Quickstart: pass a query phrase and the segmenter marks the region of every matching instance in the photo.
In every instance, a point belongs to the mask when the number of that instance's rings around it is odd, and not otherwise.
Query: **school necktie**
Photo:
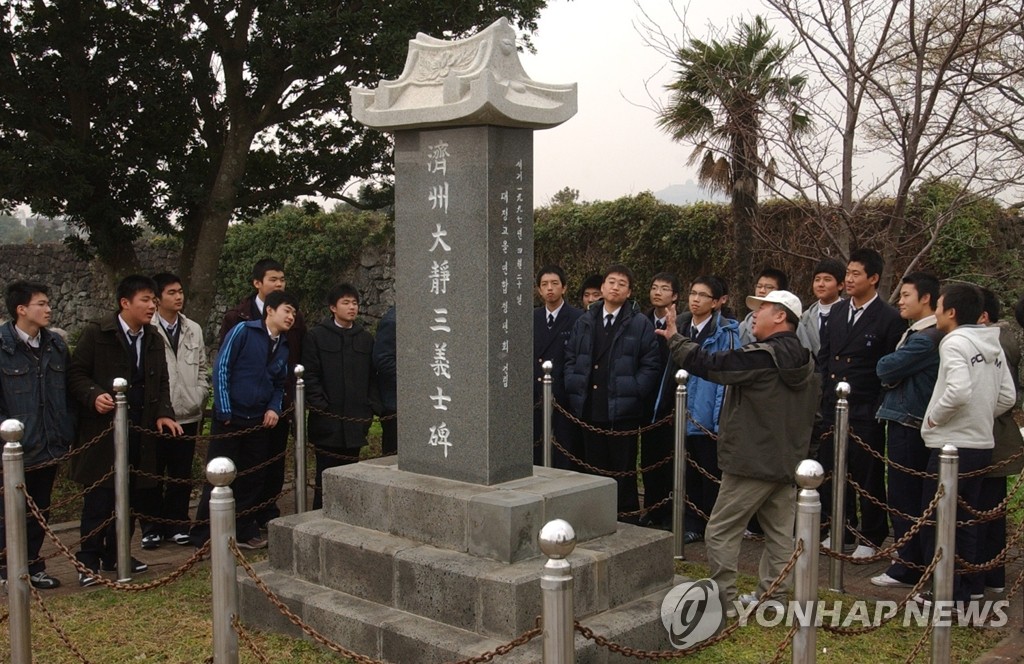
[[[555,318],[553,314],[549,313],[547,317],[547,326],[549,330],[553,328],[555,322]]]
[[[855,324],[857,320],[859,315],[863,312],[864,308],[863,306],[851,309],[851,314],[848,321],[851,325]]]
[[[179,329],[178,322],[174,324],[166,327],[165,330],[166,332],[173,351],[176,355],[178,349],[179,335]]]
[[[133,333],[129,331],[127,334],[134,367],[137,369],[140,367],[139,346],[138,341],[142,334],[141,331],[138,333]]]
[[[614,318],[615,317],[611,314],[606,314],[605,319],[605,328],[610,328],[612,325]]]
[[[666,328],[666,324],[664,320],[658,320],[655,322],[656,328],[656,329],[661,330]]]

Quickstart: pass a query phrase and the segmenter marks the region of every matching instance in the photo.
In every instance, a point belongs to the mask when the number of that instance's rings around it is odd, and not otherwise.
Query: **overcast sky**
[[[583,200],[608,200],[647,190],[655,191],[694,179],[694,170],[685,164],[692,147],[675,143],[656,126],[651,94],[665,100],[664,86],[674,73],[664,56],[646,44],[637,27],[643,15],[633,0],[549,0],[547,9],[542,12],[533,41],[537,53],[520,56],[527,74],[539,83],[578,83],[578,114],[563,125],[535,133],[535,204],[544,206],[553,194],[567,186],[578,189]],[[758,0],[692,0],[688,6],[681,0],[675,4],[681,15],[685,13],[692,34],[702,37],[709,35],[709,23],[725,27],[731,19],[764,11]],[[643,0],[643,9],[670,34],[680,35],[682,28],[668,0]]]

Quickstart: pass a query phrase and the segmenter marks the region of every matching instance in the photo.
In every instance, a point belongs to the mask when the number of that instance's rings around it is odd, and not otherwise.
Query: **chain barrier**
[[[704,436],[716,441],[718,440],[718,435],[708,429],[699,422],[693,418],[692,412],[687,411],[686,416],[688,422],[692,424],[701,431]]]
[[[372,424],[375,418],[382,422],[397,418],[397,413],[381,416],[365,418],[338,415],[311,405],[306,404],[307,413],[315,413],[338,421],[365,424]],[[539,401],[535,407],[540,404]]]
[[[672,497],[670,494],[669,496],[649,506],[643,507],[637,510],[626,512],[620,512],[616,514],[619,519],[630,517],[641,517],[661,507],[668,505],[672,501]]]
[[[259,647],[252,638],[248,632],[241,623],[238,614],[232,616],[231,625],[233,629],[250,652],[263,664],[269,664],[269,660],[265,653]]]
[[[652,471],[672,461],[674,457],[674,453],[669,453],[666,457],[646,467],[643,467],[637,470],[617,471],[602,469],[588,463],[571,453],[559,443],[553,435],[552,440],[553,447],[563,453],[568,460],[578,466],[587,470],[592,474],[615,478],[620,477],[634,477],[640,474]]]
[[[702,476],[716,484],[721,485],[721,479],[715,476],[705,469],[689,455],[686,455],[686,459],[687,463],[701,474]]]
[[[925,644],[930,642],[931,636],[933,631],[934,625],[933,621],[928,621],[928,623],[923,634],[916,644],[912,651],[908,655],[905,664],[910,664],[915,661],[918,655]]]
[[[1006,601],[1010,601],[1014,598],[1016,594],[1024,584],[1024,569],[1022,569],[1015,580],[1006,596]]]
[[[881,461],[889,466],[906,474],[917,477],[934,480],[938,480],[938,474],[909,468],[891,460],[879,452],[873,449],[858,436],[853,431],[851,426],[848,435],[849,439],[853,440],[864,450],[876,459]],[[1018,460],[1024,455],[1024,445],[1019,450],[1006,459],[986,467],[972,471],[958,474],[959,480],[985,476]]]
[[[920,518],[908,518],[912,525],[905,534],[888,548],[876,549],[876,553],[867,557],[856,557],[819,545],[822,554],[832,558],[858,565],[868,564],[891,558],[898,554],[898,550],[904,546],[926,525],[934,524],[934,520],[929,522],[928,517],[934,513],[940,499],[945,493],[944,485],[939,485],[935,495],[924,510]],[[860,541],[875,548],[873,544],[869,542],[857,531],[847,524],[846,528]],[[910,567],[916,569],[926,569],[922,566],[917,564],[904,561]],[[847,480],[861,492],[859,485],[851,479]]]
[[[172,441],[179,442],[185,440],[197,442],[228,439],[244,436],[260,430],[266,428],[262,423],[246,429],[226,433],[216,434],[176,435],[159,431],[147,429],[133,423],[129,423],[129,430],[145,435]],[[280,420],[283,420],[294,413],[294,405],[290,405],[280,413]]]
[[[26,506],[40,525],[49,539],[72,565],[78,573],[91,577],[100,584],[104,585],[111,589],[138,592],[149,590],[170,584],[194,567],[197,563],[201,561],[209,550],[209,542],[200,548],[176,570],[167,576],[144,584],[133,584],[110,581],[84,565],[78,559],[53,531],[43,517],[37,505],[22,487],[26,502]],[[107,523],[113,520],[109,519]]]
[[[891,615],[881,619],[877,625],[871,625],[860,627],[846,627],[830,625],[823,622],[821,627],[827,631],[838,635],[849,636],[866,634],[877,630],[901,614],[906,606],[923,588],[932,575],[936,566],[943,556],[943,551],[939,549],[915,585],[899,603]]]
[[[585,638],[592,641],[599,646],[624,657],[649,660],[663,660],[676,659],[702,651],[727,639],[739,628],[740,622],[736,621],[711,638],[688,648],[663,651],[652,651],[633,648],[616,643],[603,636],[595,634],[591,629],[583,625],[578,621],[574,621],[574,629]],[[761,602],[771,598],[791,572],[803,550],[803,540],[798,540],[790,559],[762,596]],[[792,637],[787,636],[787,641]]]
[[[800,627],[798,620],[791,626],[786,635],[778,644],[774,655],[768,664],[777,664],[782,661],[782,659],[786,651],[792,643],[792,639]]]
[[[599,428],[581,420],[564,409],[557,401],[553,400],[554,408],[571,422],[584,429],[593,433],[610,436],[619,436],[624,437],[638,435],[673,423],[674,419],[674,411],[670,413],[663,418],[651,424],[634,429],[624,430],[608,430]]]
[[[28,584],[31,593],[47,620],[67,649],[71,651],[83,664],[90,664],[89,660],[80,651],[71,641],[67,634],[47,607],[39,591],[32,585]]]
[[[113,432],[114,426],[113,421],[109,426],[83,445],[74,448],[63,455],[57,458],[35,465],[28,469],[33,471],[52,466],[59,465],[82,453],[93,446],[97,445],[104,437]]]
[[[301,617],[290,610],[262,580],[238,548],[236,543],[233,539],[229,541],[229,548],[242,568],[258,588],[285,618],[311,638],[328,649],[359,664],[386,664],[380,661],[347,649],[319,633],[316,629],[304,622]],[[460,661],[455,664],[477,664],[492,661],[495,656],[503,655],[541,635],[540,618],[538,617],[536,626],[508,643],[477,656]]]

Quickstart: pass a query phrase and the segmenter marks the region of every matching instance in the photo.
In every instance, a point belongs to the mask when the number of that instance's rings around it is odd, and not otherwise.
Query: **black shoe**
[[[148,564],[131,557],[131,573],[136,574],[145,573],[148,569]],[[113,561],[108,563],[105,559],[101,561],[101,570],[109,572],[117,572],[117,563],[116,559]]]
[[[684,543],[689,544],[697,543],[704,541],[704,534],[694,531],[686,531],[684,535]]]
[[[48,575],[45,571],[40,571],[30,576],[29,579],[32,586],[38,589],[54,589],[60,586],[61,582],[57,579]]]
[[[163,538],[159,533],[151,533],[143,535],[141,539],[141,548],[148,550],[159,548]]]
[[[169,538],[172,542],[178,545],[183,546],[187,546],[191,544],[191,536],[187,533],[181,532],[175,534]]]
[[[80,587],[87,587],[95,585],[100,582],[100,571],[96,569],[86,567],[89,569],[89,574],[79,572],[79,583]]]

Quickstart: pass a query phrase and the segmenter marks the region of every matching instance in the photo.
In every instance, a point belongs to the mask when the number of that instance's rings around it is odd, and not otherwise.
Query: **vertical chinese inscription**
[[[434,377],[434,391],[426,396],[436,412],[434,421],[425,433],[427,446],[443,448],[444,458],[448,458],[449,452],[453,445],[452,432],[444,418],[444,412],[448,410],[453,398],[445,390],[450,391],[452,379],[448,357],[449,349],[454,337],[448,317],[448,286],[454,267],[449,256],[452,250],[451,240],[448,236],[447,223],[450,195],[450,184],[448,180],[448,164],[451,157],[449,144],[442,139],[426,147],[426,170],[431,176],[427,193],[434,229],[422,245],[427,249],[429,270],[426,276],[427,291],[426,296],[430,298],[434,318],[428,324],[429,338],[434,348],[433,356],[424,359],[429,365]]]
[[[509,317],[511,312],[518,315],[527,301],[523,282],[529,283],[529,279],[524,279],[524,261],[526,256],[524,242],[524,225],[526,215],[524,205],[524,161],[518,158],[514,164],[509,182],[499,189],[498,206],[500,217],[500,248],[501,252],[499,282],[501,295],[500,310],[502,317],[496,352],[499,362],[502,389],[508,389],[510,384],[509,356],[511,351]],[[527,349],[516,349],[525,353]]]

